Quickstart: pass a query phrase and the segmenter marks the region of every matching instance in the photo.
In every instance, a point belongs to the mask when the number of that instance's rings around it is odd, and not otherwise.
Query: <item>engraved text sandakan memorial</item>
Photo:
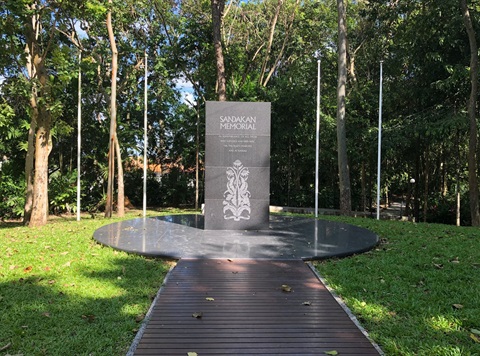
[[[270,152],[270,103],[232,102],[206,102],[206,164],[205,195],[205,228],[211,230],[249,230],[268,229],[269,212]]]

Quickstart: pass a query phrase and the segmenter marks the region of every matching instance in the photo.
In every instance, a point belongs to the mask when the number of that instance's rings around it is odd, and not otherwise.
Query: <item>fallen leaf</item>
[[[433,264],[435,268],[439,269],[443,269],[443,264],[434,264],[436,263]]]
[[[461,304],[452,304],[452,307],[457,310],[460,309],[464,308],[465,307]]]
[[[210,297],[204,298],[208,301],[214,301],[214,298]]]
[[[238,274],[238,271],[232,271],[232,274]]]
[[[471,330],[470,328],[470,332],[473,334],[478,335],[480,336],[480,330],[472,328]]]
[[[140,314],[136,316],[135,321],[138,323],[142,321],[145,317],[145,314]]]
[[[452,263],[458,263],[456,264],[460,263],[459,258],[460,257],[456,257],[453,259],[449,261]]]
[[[475,343],[480,343],[480,338],[474,334],[472,333],[471,332],[470,337]]]
[[[13,270],[17,268],[19,266],[13,265],[12,265],[8,268],[11,270]]]
[[[233,260],[229,258],[230,259],[227,259],[228,262],[232,262]]]
[[[330,350],[332,351],[325,351],[324,353],[327,355],[332,355],[334,356],[339,354],[338,351],[334,350]]]
[[[291,287],[288,285],[284,284],[283,286],[282,284],[282,291],[286,292],[290,292],[292,291],[292,287]]]
[[[45,312],[43,313],[42,314],[42,315],[49,318],[50,317],[50,313],[49,312]]]
[[[192,316],[193,318],[197,318],[198,319],[202,318],[203,314],[202,312],[195,312],[197,313],[193,313]]]
[[[31,266],[26,267],[23,271],[24,273],[28,273],[32,271],[33,269],[33,267]]]
[[[189,352],[188,351],[187,356],[197,356],[199,355],[195,352]]]
[[[46,271],[50,271],[52,269],[48,266],[47,266],[43,269]]]
[[[13,344],[9,343],[0,348],[0,352],[2,352],[6,350],[11,347],[11,345]]]
[[[66,251],[61,253],[59,254],[63,256],[64,256],[68,254],[70,252]]]
[[[95,315],[91,314],[87,315],[83,315],[80,317],[83,317],[81,318],[89,322],[90,323],[94,322],[95,318]]]
[[[69,261],[62,266],[66,267],[70,267],[71,265],[71,261]]]
[[[304,306],[311,306],[311,302],[310,301],[306,301],[302,303]]]
[[[49,280],[48,283],[49,284],[51,285],[56,283],[56,281],[54,280]]]

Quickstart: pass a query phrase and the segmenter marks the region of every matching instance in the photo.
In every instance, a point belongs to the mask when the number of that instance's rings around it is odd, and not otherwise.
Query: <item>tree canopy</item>
[[[89,212],[103,211],[107,206],[109,176],[116,191],[124,175],[125,195],[132,204],[141,206],[142,166],[148,165],[148,206],[199,206],[203,198],[203,176],[205,101],[219,99],[272,102],[271,173],[271,205],[310,207],[314,204],[317,53],[321,54],[322,76],[319,203],[321,208],[340,209],[342,200],[337,139],[338,103],[342,103],[345,145],[349,175],[352,211],[368,211],[375,208],[379,67],[383,60],[382,204],[402,201],[415,220],[478,225],[478,89],[478,47],[480,2],[471,0],[419,1],[251,0],[101,1],[3,0],[0,12],[0,108],[0,217],[21,217],[32,226],[44,223],[48,214],[74,211],[76,200],[77,105],[79,68],[82,74],[82,209]],[[148,64],[148,162],[143,162],[143,96],[146,60]],[[345,45],[344,101],[337,101],[339,69],[338,52]],[[115,151],[124,173],[109,171],[109,152]],[[118,58],[112,66],[112,41],[106,24],[109,13]],[[111,117],[115,120],[117,147],[111,148]],[[339,41],[339,19],[344,19],[346,41]],[[344,3],[345,16],[339,16],[337,4]],[[224,65],[219,67],[219,54]]]

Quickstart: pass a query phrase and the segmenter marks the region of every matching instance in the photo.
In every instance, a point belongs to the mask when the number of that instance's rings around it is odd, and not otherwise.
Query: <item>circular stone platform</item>
[[[310,218],[274,215],[270,216],[269,229],[260,231],[204,230],[204,217],[200,215],[170,215],[150,218],[139,218],[110,224],[97,229],[94,234],[94,239],[100,243],[116,249],[143,255],[177,259],[184,258],[236,258],[259,259],[292,259],[315,260],[333,257],[342,257],[367,251],[376,246],[379,240],[378,236],[367,229],[347,224]]]

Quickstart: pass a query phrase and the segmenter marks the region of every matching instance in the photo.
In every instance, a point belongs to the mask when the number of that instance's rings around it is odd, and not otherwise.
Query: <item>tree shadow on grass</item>
[[[102,268],[93,269],[85,263],[70,267],[79,269],[77,276],[70,280],[61,274],[44,271],[32,272],[15,279],[3,280],[0,284],[0,348],[7,347],[1,354],[54,355],[83,354],[124,355],[132,342],[143,315],[148,309],[170,265],[159,260],[124,255],[115,258]]]
[[[0,229],[6,229],[19,227],[23,227],[24,225],[22,221],[20,220],[10,220],[8,221],[0,221]]]

